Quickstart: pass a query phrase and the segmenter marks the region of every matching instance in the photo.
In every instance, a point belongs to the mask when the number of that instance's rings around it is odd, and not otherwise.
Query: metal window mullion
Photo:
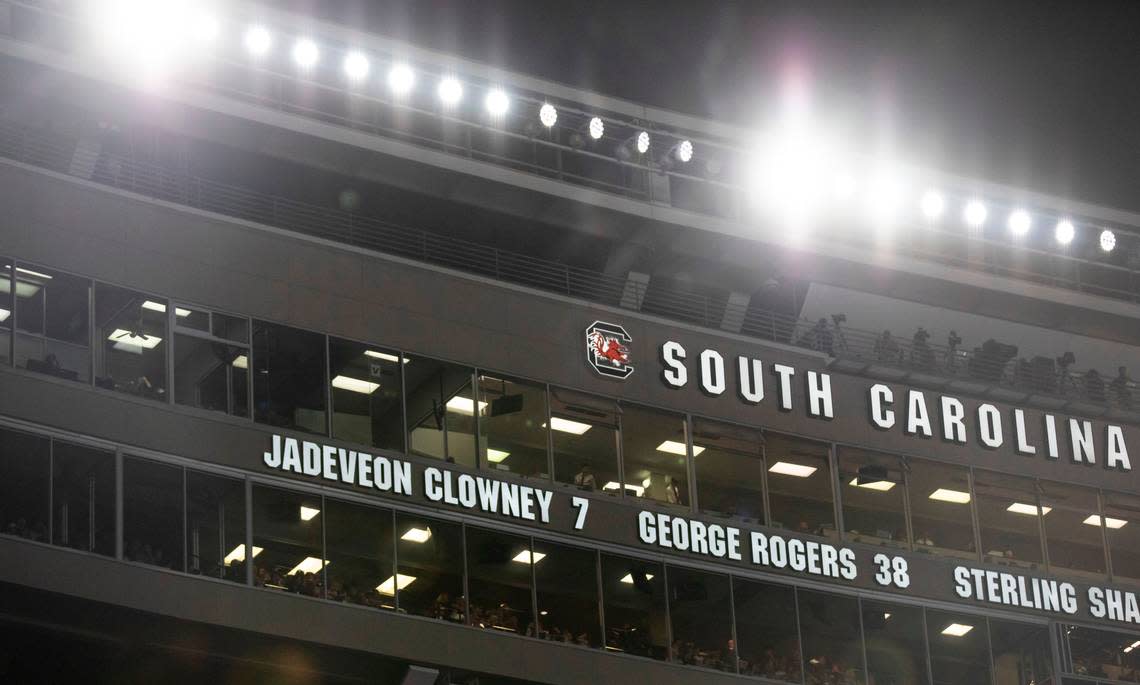
[[[863,665],[863,682],[871,682],[869,670],[869,663],[867,657],[866,644],[866,640],[863,617],[863,598],[856,596],[856,603],[859,625],[859,639],[861,650]]]
[[[255,410],[255,377],[256,372],[255,351],[255,333],[252,318],[245,317],[247,327],[249,342],[249,346],[247,350],[247,367],[245,371],[247,416],[248,420],[256,423]],[[247,509],[252,505],[247,502]]]
[[[87,279],[88,299],[88,308],[87,315],[89,355],[88,353],[89,386],[95,387],[95,351],[98,344],[95,321],[95,286],[93,281]],[[47,305],[47,295],[45,287],[44,308],[44,336],[46,341]]]
[[[530,553],[530,570],[531,588],[532,612],[531,623],[536,627],[535,636],[538,637],[539,619],[539,612],[537,594],[537,587],[535,555],[535,540],[533,536],[528,538]]]
[[[601,552],[598,550],[593,550],[595,557],[595,574],[596,590],[595,590],[598,613],[598,621],[601,632],[601,648],[604,650],[608,644],[607,639],[605,616],[605,599],[603,587],[603,578],[601,558]]]
[[[899,458],[898,461],[902,478],[902,491],[904,522],[904,528],[907,538],[904,548],[912,552],[916,547],[910,499],[909,466],[909,461],[905,458]]]
[[[670,663],[674,662],[675,655],[672,650],[674,639],[671,610],[669,572],[669,568],[667,564],[662,561],[662,582],[664,590],[665,600],[665,613],[667,637],[666,648],[666,661]]]
[[[688,496],[690,501],[689,508],[691,512],[699,512],[699,504],[697,490],[696,471],[694,449],[693,423],[691,414],[685,413],[684,418],[686,449],[686,468]]]
[[[254,582],[253,529],[253,492],[252,481],[248,475],[244,478],[245,521],[244,550],[246,585],[252,586]]]
[[[549,383],[544,385],[545,391],[546,425],[547,452],[548,470],[548,479],[552,482],[556,481],[555,474],[554,454],[552,414],[552,392]]]
[[[407,418],[407,390],[406,383],[405,362],[406,356],[402,350],[397,355],[399,360],[398,363],[399,369],[401,398],[400,396],[402,424],[402,440],[403,452],[405,455],[410,453],[409,434],[409,430]]]
[[[731,628],[731,632],[733,647],[732,660],[732,673],[739,673],[739,645],[736,622],[735,598],[734,593],[735,577],[728,573],[726,576],[728,582],[729,592],[729,601]]]
[[[398,534],[396,511],[393,509],[389,509],[392,535],[392,550],[391,577],[393,581],[393,599],[394,611],[399,612],[400,600],[400,594],[398,579],[398,572],[399,568],[398,563]]]
[[[623,500],[626,496],[625,480],[624,447],[623,434],[624,436],[624,416],[619,410],[615,415],[617,429],[615,432],[615,451],[617,456],[618,494],[619,499]],[[620,410],[620,405],[614,405]]]
[[[123,560],[124,514],[124,460],[121,448],[116,448],[114,453],[115,495],[115,520],[114,551],[115,559]],[[93,546],[93,538],[89,543]]]
[[[802,636],[802,623],[799,605],[799,594],[802,589],[795,585],[791,586],[793,593],[797,638],[797,650],[801,656],[798,666],[799,670],[799,678],[797,682],[802,683],[806,682],[805,654]]]
[[[462,588],[464,600],[464,625],[471,625],[470,617],[471,605],[469,587],[467,531],[467,525],[465,521],[460,523],[462,555]]]
[[[929,628],[927,620],[927,610],[924,608],[919,608],[922,631],[926,669],[926,681],[933,685],[933,664],[929,636]]]
[[[1107,530],[1106,499],[1102,490],[1098,489],[1096,492],[1098,511],[1101,521],[1101,530],[1105,568],[1105,573],[1109,580],[1114,580],[1114,571],[1112,567],[1112,560],[1109,545],[1109,540]]]
[[[990,683],[998,683],[992,645],[992,629],[989,618],[982,616],[982,621],[986,627],[987,641],[987,653],[990,670]]]
[[[326,419],[326,430],[325,435],[333,436],[333,399],[331,381],[331,366],[330,343],[330,336],[324,334],[324,364],[325,368],[324,381],[324,388],[326,399],[326,405],[325,409]]]
[[[49,471],[48,476],[48,503],[49,507],[48,526],[48,540],[49,544],[55,544],[55,533],[54,529],[55,523],[54,499],[55,471],[54,465],[55,461],[54,448],[56,440],[49,436],[48,441],[49,445],[48,464]]]
[[[1042,495],[1043,490],[1038,479],[1032,479],[1032,483],[1034,499],[1034,504],[1037,508],[1037,514],[1036,519],[1039,535],[1039,545],[1043,566],[1047,572],[1051,572],[1051,564],[1048,552],[1048,545],[1046,539],[1046,531],[1042,507],[1043,506]]]
[[[8,277],[11,312],[9,327],[8,354],[8,366],[15,367],[15,341],[17,333],[19,311],[18,313],[16,287],[16,275],[15,260],[8,261],[9,271]],[[49,528],[49,540],[51,539]]]
[[[482,413],[479,408],[479,401],[481,397],[481,388],[478,383],[479,377],[479,369],[473,367],[471,377],[472,398],[473,403],[472,408],[474,416],[475,458],[475,468],[481,470],[485,469],[481,437],[482,439],[483,418]]]
[[[321,494],[320,498],[322,515],[321,516],[321,538],[322,588],[321,597],[327,599],[328,597],[328,551],[326,522],[328,517],[328,504],[325,496]]]
[[[970,510],[975,548],[975,560],[979,560],[984,559],[981,538],[981,533],[980,518],[978,514],[978,497],[976,485],[976,481],[973,468],[967,468],[968,489],[970,494]]]
[[[189,566],[189,555],[187,550],[188,542],[188,529],[189,525],[188,510],[188,484],[187,469],[183,465],[180,469],[182,490],[181,494],[182,514],[182,526],[181,539],[183,561],[182,566],[183,572],[188,572]]]
[[[841,499],[842,494],[840,486],[838,456],[838,452],[835,442],[828,443],[828,456],[833,504],[833,514],[835,518],[835,526],[841,540],[846,540],[846,528],[843,519],[843,509]]]
[[[166,310],[166,331],[165,336],[167,341],[165,352],[165,365],[166,375],[165,384],[166,400],[168,404],[174,404],[174,333],[176,322],[176,308],[172,299],[168,298]]]
[[[761,439],[760,450],[761,466],[761,487],[763,518],[762,525],[771,526],[772,524],[768,479],[767,475],[768,471],[766,444],[766,439],[765,434],[762,430],[760,433]]]

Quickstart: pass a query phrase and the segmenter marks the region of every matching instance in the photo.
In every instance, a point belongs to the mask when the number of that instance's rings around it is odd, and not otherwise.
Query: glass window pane
[[[1047,626],[1025,624],[990,619],[989,624],[996,685],[1025,685],[1029,683],[1048,683],[1053,681],[1052,657],[1049,634]]]
[[[129,457],[125,457],[123,465],[123,523],[124,557],[129,560],[183,571],[183,475],[180,467]]]
[[[322,434],[326,434],[325,391],[325,340],[323,335],[294,328],[257,321],[254,325],[253,338],[255,420],[266,424]]]
[[[1035,567],[1042,562],[1037,502],[1037,491],[1033,480],[975,470],[975,486],[977,494],[982,549],[986,560],[998,563]]]
[[[470,599],[469,623],[477,627],[511,633],[534,632],[531,590],[531,558],[529,538],[504,534],[468,527],[466,531],[468,580]]]
[[[1096,490],[1059,483],[1042,481],[1039,484],[1045,534],[1051,568],[1085,572],[1101,576],[1107,574],[1097,494]]]
[[[814,592],[797,590],[803,645],[804,672],[808,683],[865,683],[864,674],[859,610],[857,601],[853,598]]]
[[[16,269],[15,302],[17,334],[15,349],[15,363],[30,370],[72,380],[88,381],[90,377],[89,304],[90,284],[88,280],[30,265],[18,265]]]
[[[243,317],[237,317],[183,304],[176,304],[176,326],[209,334],[214,337],[240,343],[249,343],[249,320]]]
[[[50,504],[50,442],[48,438],[26,433],[4,429],[0,429],[0,532],[38,541],[47,542]]]
[[[598,647],[602,645],[598,606],[598,593],[596,555],[594,551],[534,540],[535,576],[539,614],[534,636],[560,642],[570,642],[583,646]]]
[[[991,683],[990,662],[986,618],[979,616],[956,614],[927,610],[927,637],[929,645],[932,676],[934,684],[966,683],[985,685]]]
[[[0,259],[0,364],[7,365],[11,363],[11,328],[13,323],[12,286],[13,271],[11,261],[6,259]]]
[[[836,537],[828,445],[777,433],[765,432],[765,462],[768,469],[767,475],[772,526],[798,532]]]
[[[174,383],[175,401],[179,404],[217,411],[241,417],[248,417],[249,353],[247,348],[183,334],[174,334]]]
[[[1140,579],[1140,497],[1118,493],[1104,492],[1105,507],[1104,511],[1106,531],[1111,558],[1113,576],[1120,578]]]
[[[555,477],[558,482],[574,485],[586,490],[598,490],[616,495],[620,490],[618,471],[618,456],[617,405],[613,401],[556,388],[551,388],[552,435]]]
[[[550,478],[548,462],[546,391],[544,385],[480,373],[478,378],[481,406],[486,403],[480,412],[480,455],[489,468],[546,479]]]
[[[668,639],[663,567],[656,563],[602,554],[602,579],[607,649],[662,660],[667,658]]]
[[[52,532],[54,544],[111,556],[115,554],[115,461],[113,453],[55,440],[52,445],[53,453],[53,515]]]
[[[672,504],[688,506],[687,455],[685,421],[681,415],[657,411],[631,405],[622,405],[621,423],[622,447],[626,493]]]
[[[920,552],[947,556],[976,557],[971,497],[967,469],[913,458],[908,463],[910,469],[908,475],[913,530],[915,535],[914,548]]]
[[[731,602],[728,576],[672,567],[668,567],[669,603],[673,640],[671,652],[673,662],[735,673],[737,655],[735,642],[732,638]]]
[[[188,501],[187,540],[188,570],[192,573],[218,577],[241,583],[246,582],[245,559],[245,505],[244,484],[241,480],[191,471],[187,471],[187,497]]]
[[[475,404],[472,392],[472,379],[473,369],[424,357],[408,356],[409,361],[404,367],[407,421],[409,433],[408,448],[411,453],[474,467],[476,463],[475,454]]]
[[[328,566],[328,599],[391,610],[395,610],[395,601],[393,520],[391,511],[357,504],[326,499],[326,531]]]
[[[399,353],[345,340],[330,338],[329,342],[332,407],[332,433],[334,437],[366,445],[402,452],[404,448],[401,366]]]
[[[758,430],[694,418],[693,423],[696,478],[699,507],[703,512],[738,517],[759,522],[764,522],[762,486],[764,465],[762,438]]]
[[[398,605],[401,612],[459,623],[465,622],[466,600],[463,589],[463,532],[460,524],[398,513],[396,519],[398,573]]]
[[[153,399],[164,399],[166,390],[166,353],[168,342],[166,300],[125,289],[99,283],[95,284],[95,382],[97,386]]]
[[[863,625],[869,682],[879,685],[920,685],[928,682],[922,608],[877,602],[863,601],[862,605]]]
[[[907,546],[907,539],[904,506],[904,479],[901,459],[895,456],[847,447],[841,447],[838,456],[839,476],[845,538],[851,541],[898,546]]]
[[[1074,674],[1128,682],[1140,682],[1140,649],[1133,648],[1126,652],[1137,639],[1135,635],[1070,625],[1065,627],[1062,637],[1067,637],[1071,659],[1071,669]]]
[[[317,597],[323,596],[322,503],[320,496],[255,485],[252,492],[254,583],[259,586]]]
[[[734,578],[734,595],[740,671],[744,675],[757,676],[784,682],[801,682],[801,662],[794,591],[791,587],[781,586]]]

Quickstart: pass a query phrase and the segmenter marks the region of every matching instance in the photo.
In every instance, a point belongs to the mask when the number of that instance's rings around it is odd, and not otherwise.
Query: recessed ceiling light
[[[299,563],[299,564],[289,571],[287,575],[295,575],[298,573],[315,573],[321,570],[323,566],[327,566],[329,562],[327,560],[322,564],[321,558],[307,557]]]
[[[951,623],[944,628],[941,632],[944,635],[956,637],[960,637],[965,635],[973,629],[973,625],[968,625],[955,623]]]
[[[300,508],[300,517],[302,521],[309,521],[316,517],[320,513],[320,509],[309,507],[302,505]]]
[[[399,356],[393,354],[372,350],[365,350],[364,355],[375,358],[394,363],[398,363],[400,360]],[[410,362],[410,359],[404,358],[402,363],[406,364]]]
[[[239,355],[233,360],[232,364],[235,368],[244,369],[248,369],[248,357],[245,355]]]
[[[1126,520],[1109,517],[1105,517],[1105,526],[1110,529],[1118,529],[1123,527],[1129,522]],[[1085,524],[1099,527],[1101,524],[1101,519],[1099,515],[1093,514],[1086,518],[1083,522]]]
[[[1035,505],[1014,502],[1006,510],[1012,513],[1037,516],[1038,514],[1038,509]],[[1052,510],[1051,507],[1043,507],[1039,510],[1042,516],[1047,514]]]
[[[666,440],[657,446],[656,450],[681,456],[686,456],[686,447],[684,443],[670,440]],[[706,449],[703,446],[693,445],[693,452],[694,456],[698,455]]]
[[[390,577],[375,588],[378,593],[389,596],[394,596],[397,589],[402,590],[416,580],[416,576],[398,574],[394,577]]]
[[[625,485],[625,489],[633,493],[638,497],[641,497],[644,493],[644,487],[630,484]],[[613,480],[605,484],[602,489],[610,491],[617,491],[621,489],[621,485]]]
[[[626,575],[621,578],[619,582],[627,584],[635,584],[631,573],[627,573]],[[652,580],[655,575],[646,573],[644,578],[647,580]]]
[[[938,488],[927,497],[932,500],[961,504],[966,504],[970,502],[970,494],[967,492],[943,488]]]
[[[162,304],[163,303],[147,300],[140,306],[144,309],[164,313],[167,311],[166,305]],[[189,316],[192,312],[187,309],[176,307],[175,310],[176,316],[181,317]]]
[[[490,463],[499,463],[506,459],[510,454],[510,452],[491,448],[487,448],[487,458]]]
[[[890,490],[895,486],[894,482],[882,480],[874,481],[869,481],[861,484],[857,476],[850,481],[850,485],[871,490],[886,492]]]
[[[819,470],[815,467],[787,462],[778,461],[768,470],[773,473],[803,478],[809,477]]]
[[[401,539],[404,540],[416,543],[423,543],[430,539],[432,535],[430,528],[420,528],[412,527],[401,536]]]
[[[161,337],[144,334],[135,334],[123,329],[116,329],[106,338],[110,341],[115,343],[114,348],[124,351],[141,353],[142,349],[153,349],[163,341]]]
[[[454,412],[470,416],[474,416],[474,402],[469,398],[459,396],[455,396],[448,400],[447,405],[448,409]],[[480,415],[487,406],[487,402],[479,401],[478,406]]]
[[[554,430],[579,435],[583,434],[593,427],[589,424],[570,420],[558,417],[551,417],[550,427]]]
[[[240,544],[225,556],[223,561],[225,566],[228,566],[236,562],[240,563],[245,561],[245,544]],[[253,546],[253,557],[255,558],[263,551],[263,547]]]
[[[367,395],[376,391],[381,386],[377,383],[343,375],[338,375],[332,380],[331,385],[336,388]]]
[[[513,557],[512,561],[520,563],[531,563],[532,553],[528,550],[523,550]],[[544,553],[536,552],[533,555],[533,563],[537,564],[539,562],[544,559],[546,555]]]

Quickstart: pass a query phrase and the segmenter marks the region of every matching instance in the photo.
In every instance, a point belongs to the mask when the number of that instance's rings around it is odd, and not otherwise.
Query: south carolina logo
[[[586,329],[586,348],[588,362],[598,374],[608,377],[622,379],[629,377],[635,370],[630,361],[630,351],[629,346],[632,342],[632,338],[622,326],[596,321]]]

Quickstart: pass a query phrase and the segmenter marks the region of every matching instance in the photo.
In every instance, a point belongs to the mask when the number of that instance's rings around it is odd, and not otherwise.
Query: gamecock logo
[[[635,370],[630,361],[630,346],[632,338],[622,326],[595,320],[586,330],[586,348],[588,361],[595,371],[601,375],[613,378],[624,379],[630,376]]]

